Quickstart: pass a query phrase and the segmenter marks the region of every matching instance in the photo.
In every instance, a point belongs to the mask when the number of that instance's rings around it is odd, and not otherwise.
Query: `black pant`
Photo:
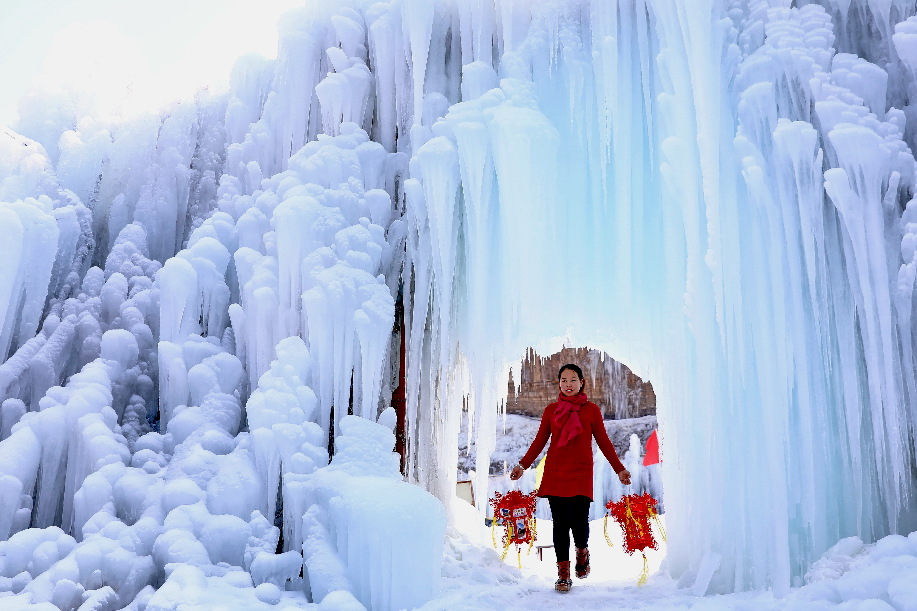
[[[572,531],[574,542],[577,548],[586,548],[588,544],[589,530],[589,509],[592,501],[589,497],[580,495],[573,497],[566,497],[548,496],[553,522],[553,535],[554,545],[557,562],[570,561],[570,532]]]

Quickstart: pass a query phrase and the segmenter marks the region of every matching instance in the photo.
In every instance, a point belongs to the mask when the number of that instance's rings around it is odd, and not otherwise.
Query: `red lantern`
[[[535,512],[537,500],[537,490],[525,495],[516,489],[503,494],[496,492],[494,497],[489,501],[493,508],[492,537],[495,549],[497,545],[494,530],[498,525],[505,527],[502,539],[503,549],[501,559],[505,559],[510,546],[516,544],[518,560],[521,569],[521,546],[527,543],[530,552],[536,538],[536,525]]]
[[[611,545],[607,532],[608,516],[611,515],[619,524],[623,530],[625,550],[629,555],[638,550],[642,553],[644,561],[644,568],[637,585],[645,585],[647,578],[648,566],[644,549],[658,549],[657,544],[650,527],[650,519],[655,520],[661,536],[665,541],[665,533],[658,518],[658,514],[656,510],[657,502],[651,495],[645,493],[641,495],[632,494],[623,496],[618,502],[609,501],[606,505],[608,512],[605,517],[605,534],[607,542]]]

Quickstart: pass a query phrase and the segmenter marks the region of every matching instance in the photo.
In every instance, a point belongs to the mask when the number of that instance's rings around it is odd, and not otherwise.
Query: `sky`
[[[286,10],[304,4],[304,0],[0,0],[0,125],[16,126],[18,102],[34,84],[41,83],[42,87],[64,87],[71,82],[91,93],[104,109],[129,115],[137,112],[155,110],[173,99],[192,96],[199,87],[205,85],[212,91],[225,90],[234,60],[243,54],[253,52],[269,57],[276,57],[278,17]]]

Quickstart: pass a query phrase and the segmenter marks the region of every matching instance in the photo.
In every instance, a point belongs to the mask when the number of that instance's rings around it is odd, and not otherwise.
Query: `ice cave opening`
[[[614,477],[603,456],[595,449],[594,502],[591,519],[601,518],[605,513],[604,504],[610,500],[616,501],[624,494],[651,493],[659,502],[660,513],[664,513],[662,470],[658,463],[644,460],[648,442],[657,430],[656,399],[651,383],[640,378],[624,364],[598,349],[565,347],[552,354],[544,356],[529,348],[520,360],[509,365],[509,376],[505,379],[506,397],[500,399],[494,450],[490,454],[486,488],[473,488],[476,466],[476,439],[469,424],[467,396],[459,430],[457,480],[466,483],[465,498],[483,510],[485,518],[492,518],[492,508],[485,503],[497,491],[503,493],[513,487],[529,494],[537,486],[535,472],[531,472],[516,486],[507,479],[508,470],[520,459],[534,439],[546,405],[557,400],[557,374],[560,367],[571,362],[584,371],[585,392],[601,411],[606,431],[619,457],[633,475],[634,484],[624,488]],[[550,519],[550,509],[545,499],[538,499],[537,517]],[[657,434],[654,443],[654,456],[660,452]],[[540,462],[547,449],[538,454],[536,462]]]
[[[613,518],[607,518],[606,502],[619,502],[624,495],[649,493],[658,504],[654,507],[661,517],[650,521],[656,547],[647,549],[649,570],[657,571],[665,556],[665,505],[663,477],[656,418],[656,398],[651,382],[640,379],[627,366],[598,349],[565,347],[544,357],[530,347],[518,362],[511,364],[506,382],[506,399],[501,398],[494,449],[491,453],[485,488],[480,488],[482,478],[476,478],[476,439],[471,433],[467,409],[460,424],[456,495],[452,506],[454,525],[470,540],[484,546],[493,546],[509,566],[518,566],[527,575],[551,575],[555,553],[551,530],[553,518],[547,499],[538,498],[535,505],[534,542],[517,549],[502,544],[504,524],[494,522],[494,508],[490,501],[515,489],[527,496],[540,485],[546,449],[539,454],[533,467],[517,482],[509,481],[509,470],[520,459],[534,439],[546,405],[558,399],[557,377],[559,368],[571,362],[583,369],[586,395],[600,408],[604,427],[621,461],[631,474],[633,483],[623,487],[599,450],[594,448],[594,467],[589,519],[591,523],[591,548],[602,566],[604,575],[613,575],[627,583],[636,583],[641,572],[640,553],[634,560],[621,553],[622,542],[618,527]],[[481,530],[481,513],[490,533]],[[471,517],[470,506],[476,507],[478,513]]]

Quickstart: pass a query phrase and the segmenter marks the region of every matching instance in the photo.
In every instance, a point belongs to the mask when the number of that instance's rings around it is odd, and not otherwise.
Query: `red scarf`
[[[553,417],[554,423],[560,428],[560,432],[558,445],[562,447],[579,434],[582,430],[582,426],[578,412],[582,406],[587,402],[588,398],[585,393],[581,392],[569,398],[562,393],[559,394],[558,404]]]

